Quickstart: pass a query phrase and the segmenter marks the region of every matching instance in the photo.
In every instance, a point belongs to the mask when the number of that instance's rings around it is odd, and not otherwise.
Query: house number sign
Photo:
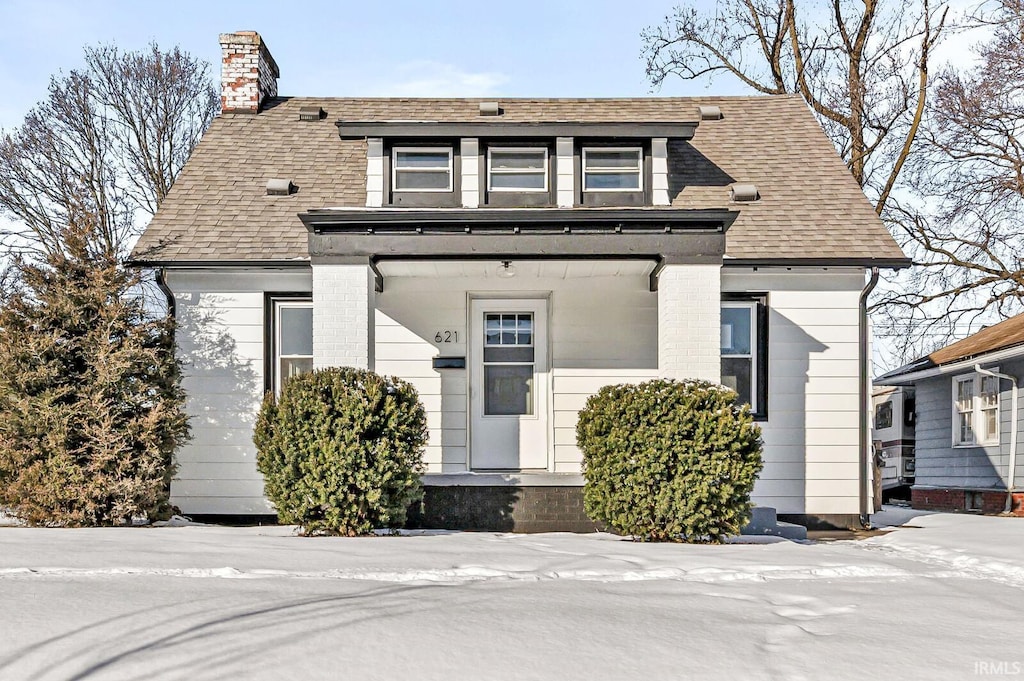
[[[442,330],[436,332],[434,338],[434,343],[459,343],[459,334],[457,330]]]

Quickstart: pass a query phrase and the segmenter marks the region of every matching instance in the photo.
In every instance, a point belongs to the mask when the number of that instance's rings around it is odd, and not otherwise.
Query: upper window
[[[548,152],[546,148],[489,148],[487,157],[488,165],[488,191],[509,192],[544,192],[548,190]]]
[[[998,378],[979,374],[972,374],[953,378],[953,434],[953,446],[970,446],[999,444],[999,385]]]
[[[294,376],[312,371],[313,367],[313,338],[312,327],[313,307],[311,299],[289,298],[271,299],[272,308],[270,338],[272,347],[269,349],[271,378],[269,385],[279,394],[284,381]]]
[[[723,302],[721,310],[721,362],[722,384],[736,391],[739,402],[750,404],[752,413],[764,419],[767,415],[767,333],[763,301],[759,298],[752,300],[739,300]]]
[[[643,189],[642,176],[642,150],[638,147],[594,147],[582,149],[583,185],[584,191],[639,191]]]
[[[453,155],[451,147],[395,147],[393,151],[392,174],[392,191],[411,192],[451,192],[453,188]]]

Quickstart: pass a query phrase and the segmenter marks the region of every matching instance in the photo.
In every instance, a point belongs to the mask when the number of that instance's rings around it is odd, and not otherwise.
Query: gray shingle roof
[[[719,105],[725,118],[701,122],[692,141],[670,144],[670,192],[673,208],[730,208],[741,213],[727,234],[727,257],[750,259],[865,259],[898,260],[904,257],[802,100],[797,96],[589,99],[500,99],[504,122],[670,122],[695,119],[697,105]],[[133,251],[133,258],[142,261],[272,261],[308,258],[306,231],[296,214],[316,207],[364,207],[366,186],[366,141],[340,139],[334,122],[340,119],[364,121],[388,120],[478,121],[479,99],[343,98],[278,98],[257,115],[222,114],[213,123]],[[762,198],[756,203],[729,204],[729,184],[754,183]],[[266,181],[272,178],[290,178],[299,189],[290,196],[266,196]],[[305,106],[321,106],[328,114],[319,122],[299,122],[298,109]]]

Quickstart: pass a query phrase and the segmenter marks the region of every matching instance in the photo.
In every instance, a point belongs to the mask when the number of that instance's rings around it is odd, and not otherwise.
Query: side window
[[[879,430],[893,427],[893,404],[891,400],[886,401],[877,405],[875,411],[875,429]]]
[[[295,297],[269,297],[269,327],[267,335],[269,341],[267,369],[269,371],[267,388],[279,394],[283,384],[288,378],[313,371],[313,338],[312,327],[313,305],[311,299]]]
[[[733,299],[722,302],[721,311],[721,348],[722,384],[736,391],[740,402],[750,404],[753,414],[760,419],[767,418],[767,312],[765,295],[743,299]]]
[[[1000,399],[998,378],[981,374],[970,374],[963,376],[954,377],[952,383],[952,436],[953,446],[995,445],[999,443],[999,417]]]

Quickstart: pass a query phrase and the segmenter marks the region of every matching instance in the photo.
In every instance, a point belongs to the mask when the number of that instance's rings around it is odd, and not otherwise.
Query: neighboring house
[[[173,502],[189,515],[270,515],[251,440],[254,417],[265,390],[277,390],[286,377],[317,367],[351,365],[405,378],[416,385],[428,413],[427,492],[420,524],[519,530],[592,528],[582,512],[580,455],[575,436],[577,413],[591,394],[608,384],[662,377],[707,379],[732,386],[751,404],[764,433],[765,465],[754,492],[755,503],[776,508],[782,518],[816,525],[855,526],[863,509],[866,392],[859,398],[860,302],[868,268],[908,264],[800,97],[553,99],[278,98],[277,67],[257,33],[223,34],[223,114],[215,120],[134,250],[136,263],[158,267],[175,309],[194,439],[179,452],[180,469],[172,487]]]
[[[875,386],[910,386],[914,388],[916,417],[915,429],[916,471],[911,493],[913,507],[931,510],[963,510],[996,513],[1011,510],[1017,514],[1024,514],[1024,457],[1020,450],[1022,420],[1016,383],[1024,377],[1024,315],[1019,315],[976,333],[876,379]]]

